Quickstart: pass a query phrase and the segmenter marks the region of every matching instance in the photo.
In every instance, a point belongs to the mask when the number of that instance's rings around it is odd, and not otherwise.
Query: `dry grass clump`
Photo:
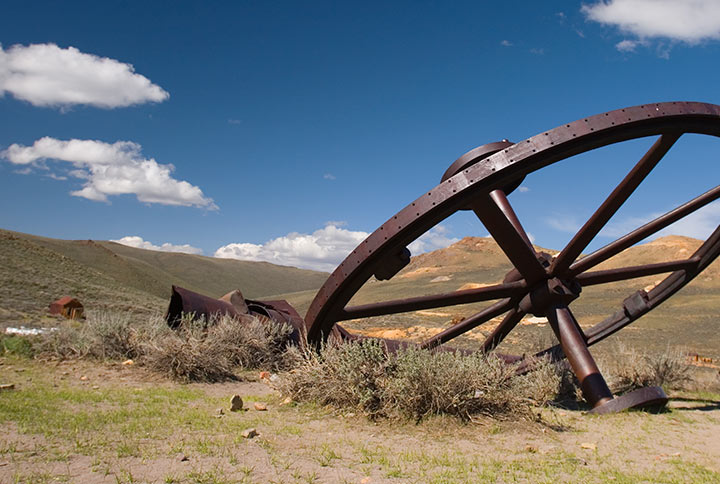
[[[260,322],[257,318],[249,317],[240,321],[227,317],[214,318],[207,322],[194,322],[191,317],[185,317],[177,330],[171,330],[161,316],[134,321],[131,315],[120,313],[99,313],[90,315],[85,322],[68,321],[56,330],[32,339],[33,352],[37,357],[62,359],[85,358],[101,360],[120,360],[131,359],[158,372],[184,382],[195,381],[211,382],[235,378],[236,369],[276,369],[285,368],[291,361],[286,348],[291,329],[288,325],[279,325],[271,321]]]
[[[240,321],[224,316],[210,321],[209,325],[195,321],[186,317],[175,331],[168,330],[163,336],[143,343],[143,363],[156,371],[170,375],[174,379],[182,381],[203,381],[207,382],[220,381],[235,378],[234,372],[237,368],[250,369],[256,368],[275,369],[287,367],[286,348],[292,328],[269,321],[262,322],[256,318],[249,317]]]
[[[280,391],[300,401],[313,401],[320,404],[357,410],[370,417],[405,418],[419,420],[434,414],[450,414],[466,420],[480,413],[498,418],[523,416],[530,417],[533,406],[552,400],[559,389],[560,378],[547,361],[538,362],[538,370],[521,376],[516,374],[516,368],[494,357],[481,354],[466,355],[448,352],[435,352],[414,348],[407,348],[394,353],[388,353],[383,343],[376,340],[365,340],[359,342],[327,345],[318,352],[308,351],[302,364],[281,380]]]
[[[660,386],[667,390],[685,388],[692,380],[692,369],[688,363],[686,354],[678,348],[667,347],[665,351],[652,353],[642,352],[634,348],[629,348],[617,343],[615,350],[601,363],[612,391],[616,393],[625,393],[640,388],[650,386]]]
[[[99,312],[89,314],[87,320],[82,322],[72,321],[65,321],[56,330],[40,336],[35,342],[36,353],[39,357],[64,359],[81,358],[88,358],[106,360],[136,359],[142,354],[141,343],[145,340],[152,337],[162,329],[163,320],[159,317],[135,321],[130,314],[115,312]]]

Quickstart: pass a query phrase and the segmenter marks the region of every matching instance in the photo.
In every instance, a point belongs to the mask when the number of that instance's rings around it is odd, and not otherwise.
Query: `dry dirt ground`
[[[251,381],[216,384],[175,384],[131,365],[92,364],[87,362],[45,363],[26,359],[0,358],[0,384],[15,384],[14,389],[0,391],[0,483],[130,483],[147,482],[170,483],[346,483],[575,482],[720,482],[720,394],[696,392],[676,394],[669,411],[657,414],[638,412],[599,417],[574,410],[552,408],[538,409],[539,421],[498,422],[487,418],[466,424],[450,418],[437,418],[422,422],[373,422],[360,415],[297,403],[283,404],[283,397],[252,373],[244,376]],[[245,411],[229,412],[229,400],[234,393],[243,396]],[[255,428],[259,435],[250,439],[241,436],[248,428]],[[254,409],[256,401],[267,405],[265,412]]]

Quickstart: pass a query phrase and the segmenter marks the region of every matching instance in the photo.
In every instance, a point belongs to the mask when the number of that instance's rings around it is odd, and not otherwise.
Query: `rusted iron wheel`
[[[496,317],[506,315],[482,345],[484,351],[492,351],[528,313],[547,317],[559,342],[558,346],[545,351],[565,354],[579,379],[586,397],[598,409],[627,407],[612,396],[587,348],[641,317],[687,284],[720,254],[720,227],[687,259],[608,270],[592,270],[595,266],[720,197],[720,186],[714,188],[586,256],[579,258],[581,253],[681,136],[687,132],[720,137],[720,106],[690,102],[671,102],[630,107],[582,119],[556,128],[515,144],[505,141],[482,146],[471,151],[453,163],[437,186],[420,197],[388,220],[355,249],[337,268],[319,291],[306,316],[309,342],[318,342],[327,337],[335,324],[340,321],[475,302],[498,300],[494,304],[422,343],[423,347],[431,348],[444,343]],[[654,144],[556,257],[536,253],[506,196],[529,174],[554,163],[598,148],[643,137],[657,137]],[[472,290],[350,307],[346,304],[369,278],[389,279],[410,261],[407,245],[454,213],[463,209],[472,209],[515,267],[501,284]],[[589,329],[581,329],[569,307],[583,286],[621,281],[657,274],[667,274],[664,280],[648,292],[640,291],[628,296],[618,311]]]

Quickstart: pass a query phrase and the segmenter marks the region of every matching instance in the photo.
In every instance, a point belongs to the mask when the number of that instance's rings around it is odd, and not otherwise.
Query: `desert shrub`
[[[37,345],[39,356],[62,359],[81,358],[89,358],[105,360],[115,360],[131,358],[136,358],[140,356],[140,344],[144,336],[153,332],[153,328],[160,325],[160,318],[154,318],[147,320],[133,320],[131,315],[127,313],[107,312],[90,313],[84,322],[65,321],[54,331],[42,335]]]
[[[560,379],[547,360],[538,362],[537,370],[524,375],[517,375],[515,366],[506,364],[497,358],[480,354],[467,355],[449,352],[433,352],[416,348],[407,348],[394,353],[388,353],[383,343],[376,340],[365,340],[359,342],[326,345],[319,352],[307,351],[303,363],[281,379],[280,390],[297,401],[313,401],[320,404],[357,410],[370,417],[405,418],[419,420],[434,414],[449,414],[465,419],[478,414],[502,417],[523,415],[530,416],[532,407],[552,399],[559,389]]]
[[[691,380],[691,368],[687,361],[685,353],[675,348],[667,347],[665,351],[650,353],[627,347],[618,343],[611,355],[601,360],[601,364],[608,380],[609,385],[614,393],[623,393],[647,386],[661,386],[666,389],[679,389],[687,385]]]
[[[36,351],[39,357],[62,359],[85,358],[101,360],[120,360],[131,359],[156,371],[182,381],[216,381],[232,378],[237,367],[248,369],[257,368],[278,370],[293,361],[287,349],[288,336],[293,332],[288,325],[259,320],[249,316],[241,321],[227,317],[213,318],[209,321],[196,322],[190,314],[183,318],[177,330],[170,329],[164,319],[158,316],[138,320],[125,313],[92,313],[85,322],[65,321],[57,330],[38,337]]]
[[[214,318],[209,323],[194,321],[189,317],[185,317],[175,331],[168,329],[160,337],[152,338],[141,344],[142,354],[141,362],[154,370],[181,381],[198,381],[211,382],[236,378],[234,372],[238,367],[246,369],[260,368],[273,369],[284,367],[285,346],[292,329],[287,325],[266,321],[262,322],[256,318],[249,317],[241,321],[226,317]]]
[[[376,340],[367,340],[357,343],[347,343],[330,342],[318,352],[306,348],[302,353],[303,358],[299,365],[282,379],[280,385],[282,391],[299,401],[312,401],[324,405],[331,405],[341,408],[355,408],[370,416],[376,415],[380,410],[380,379],[384,376],[387,359],[384,345]]]
[[[523,394],[537,405],[557,404],[566,401],[576,401],[579,391],[579,384],[574,374],[565,361],[553,362],[549,355],[534,359],[534,364],[531,371],[517,376],[516,384],[520,387]]]
[[[38,340],[36,347],[38,356],[44,358],[53,358],[62,360],[82,357],[88,354],[87,343],[84,333],[80,327],[74,324],[68,322],[61,325],[54,331],[41,336]]]
[[[532,372],[523,376],[516,375],[515,366],[506,364],[498,358],[481,354],[465,355],[460,353],[442,352],[434,353],[414,348],[399,352],[394,358],[392,372],[384,382],[384,405],[387,416],[395,414],[419,420],[432,414],[450,414],[466,419],[475,414],[498,416],[524,413],[530,409],[530,401],[536,389],[534,385],[538,372]]]

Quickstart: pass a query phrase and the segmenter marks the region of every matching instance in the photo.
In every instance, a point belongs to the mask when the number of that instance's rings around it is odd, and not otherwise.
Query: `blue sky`
[[[329,270],[367,234],[435,184],[455,158],[476,146],[504,138],[516,141],[588,115],[650,102],[689,100],[720,104],[720,4],[714,0],[608,0],[604,1],[415,2],[13,2],[4,6],[0,25],[0,228],[59,238],[115,240],[142,247],[216,254]],[[577,157],[530,176],[510,199],[537,244],[559,250],[653,141],[640,140]],[[685,136],[594,244],[600,244],[716,185],[719,140]],[[438,248],[467,235],[486,236],[481,223],[465,213],[453,216],[411,248],[416,252]],[[674,231],[700,237],[717,224],[720,207],[712,206]]]

